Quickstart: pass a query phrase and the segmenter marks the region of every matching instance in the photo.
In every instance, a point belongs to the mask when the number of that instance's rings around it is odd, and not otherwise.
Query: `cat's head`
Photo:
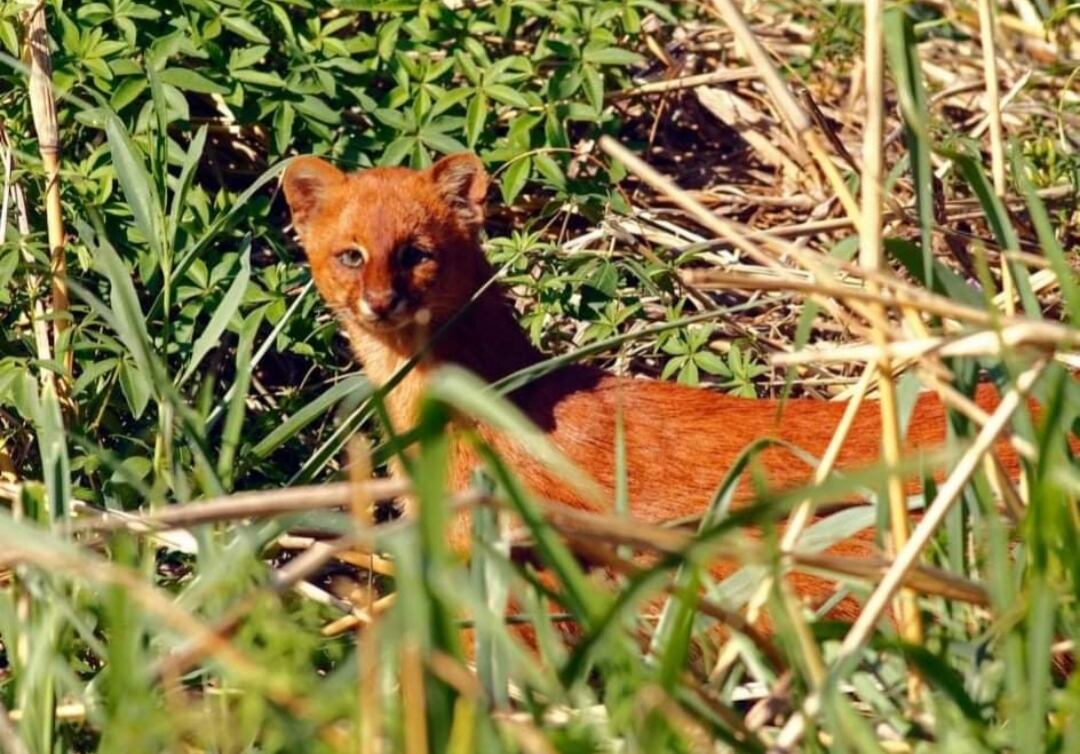
[[[442,321],[465,305],[478,286],[484,265],[477,238],[483,222],[488,177],[479,159],[471,153],[447,155],[427,169],[375,168],[347,174],[318,156],[297,157],[284,172],[283,189],[292,214],[293,225],[310,262],[316,286],[332,311],[372,333],[389,333]]]

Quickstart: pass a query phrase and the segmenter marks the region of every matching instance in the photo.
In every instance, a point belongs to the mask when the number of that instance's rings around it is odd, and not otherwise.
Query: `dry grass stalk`
[[[424,688],[423,664],[420,647],[414,639],[406,639],[401,643],[400,654],[400,683],[403,702],[404,726],[404,754],[425,754],[429,751],[428,742],[426,708],[426,699]]]
[[[978,0],[979,24],[983,69],[986,93],[987,121],[989,125],[991,144],[992,177],[995,193],[1000,197],[1004,196],[1006,191],[1006,179],[1002,119],[996,55],[994,0]]]
[[[29,90],[31,109],[46,177],[46,205],[47,227],[50,250],[52,293],[51,313],[54,330],[54,350],[63,354],[65,378],[58,386],[63,391],[63,384],[70,379],[73,363],[73,351],[64,345],[63,335],[70,323],[70,314],[65,247],[65,239],[59,183],[60,163],[60,146],[55,104],[53,96],[51,55],[45,14],[46,4],[42,0],[27,12],[26,23],[30,73]]]
[[[925,369],[919,368],[920,376],[928,383],[941,399],[943,404],[965,416],[980,428],[989,421],[990,415],[970,398],[940,378],[931,370]],[[1010,432],[1009,437],[1010,443],[1020,457],[1034,462],[1037,457],[1037,450],[1029,441]]]
[[[78,531],[112,531],[140,526],[146,530],[185,527],[234,519],[267,517],[276,515],[347,506],[352,502],[355,494],[363,494],[369,499],[391,499],[405,493],[408,489],[403,481],[388,479],[370,479],[362,483],[340,483],[273,490],[245,492],[211,499],[140,516],[117,517],[108,514],[89,520],[76,522],[74,529]],[[363,488],[360,493],[354,492],[354,486]]]
[[[357,635],[359,671],[361,678],[357,703],[357,739],[354,749],[361,754],[378,754],[382,751],[380,670],[379,653],[379,621],[375,620]]]
[[[832,472],[857,413],[875,375],[874,365],[868,365],[859,380],[851,397],[847,402],[845,410],[813,475],[813,485],[821,485]],[[795,548],[799,538],[813,514],[813,501],[808,498],[799,504],[790,518],[788,526],[781,540],[781,550],[785,553],[791,553]]]
[[[604,514],[574,509],[548,503],[544,513],[552,526],[573,543],[586,543],[580,550],[590,558],[600,554],[597,543],[605,543],[612,547],[628,546],[639,551],[672,554],[684,552],[695,538],[689,531],[654,525],[611,514]],[[828,578],[847,577],[877,581],[876,576],[887,562],[876,558],[837,557],[794,550],[785,557],[797,570],[811,572],[828,571]],[[977,604],[985,604],[986,592],[981,586],[971,581],[930,567],[919,565],[906,576],[905,584],[930,595],[945,596]],[[746,564],[767,562],[767,554],[759,542],[743,537],[736,543],[718,544],[709,550],[711,562],[729,562]],[[602,564],[621,570],[627,570],[618,558],[604,558]]]
[[[980,431],[953,471],[941,486],[909,540],[898,553],[847,634],[834,661],[834,667],[842,667],[862,649],[908,572],[914,567],[921,552],[926,546],[966,484],[1007,424],[1042,371],[1044,363],[1037,363],[1019,376],[1014,387],[1005,395],[987,423]],[[784,752],[796,745],[804,732],[807,718],[816,714],[820,707],[820,698],[816,693],[809,696],[800,711],[795,713],[786,723],[776,741],[776,748]]]
[[[808,281],[792,275],[770,276],[764,273],[738,274],[717,270],[686,270],[679,275],[682,279],[703,290],[765,290],[796,291],[840,300],[862,302],[900,308],[916,308],[930,314],[986,326],[992,324],[992,319],[986,312],[962,306],[942,297],[931,295],[917,289],[906,289],[898,282],[895,290],[883,290],[878,280],[870,280],[864,287],[836,278]],[[869,289],[872,282],[877,290]]]
[[[878,272],[886,270],[883,259],[883,186],[884,92],[883,0],[868,0],[865,4],[864,35],[864,62],[866,105],[863,148],[863,170],[860,183],[862,222],[860,226],[859,260],[861,267]],[[893,552],[899,552],[908,540],[910,529],[903,481],[897,469],[902,453],[902,438],[892,366],[884,350],[889,338],[886,309],[881,304],[870,306],[873,341],[879,347],[881,356],[876,365],[882,429],[882,459],[887,469],[886,492],[890,523],[890,537],[888,541]],[[924,638],[921,618],[913,591],[902,590],[898,600],[899,629],[904,641],[921,646]],[[920,685],[916,674],[910,674],[908,686],[909,696],[914,700],[920,695]],[[870,282],[867,289],[873,294],[878,292],[877,284]]]
[[[736,68],[726,69],[701,74],[650,82],[626,89],[609,93],[605,99],[614,101],[646,95],[665,93],[704,86],[740,81],[757,77],[757,70],[751,66],[745,66]]]
[[[362,628],[366,632],[377,623],[378,616],[384,613],[395,603],[396,595],[392,593],[372,602],[365,615],[351,613],[329,623],[319,631],[325,637],[333,637],[351,630]]]
[[[367,569],[374,573],[392,577],[395,572],[392,561],[373,552],[362,552],[354,550],[336,552],[333,556],[336,560],[361,568]],[[312,537],[291,535],[286,534],[278,538],[276,544],[283,549],[290,550],[307,550],[321,544],[321,540]]]
[[[776,353],[771,358],[773,365],[786,366],[822,362],[836,363],[873,361],[883,358],[910,361],[931,355],[946,356],[1001,356],[1005,351],[1024,347],[1050,353],[1058,349],[1080,347],[1080,335],[1074,332],[1064,337],[1059,329],[1048,323],[1019,321],[1004,327],[999,331],[983,330],[957,337],[938,336],[890,342],[883,346],[869,345],[836,346],[825,349],[809,349],[787,353]],[[1061,354],[1066,364],[1074,361],[1073,354]]]
[[[995,193],[1001,198],[1006,192],[1005,162],[1001,108],[996,55],[994,11],[993,0],[978,0],[978,11],[980,35],[983,59],[983,69],[986,91],[987,121],[989,125],[991,146],[992,178]],[[1001,278],[1004,297],[1004,311],[1010,316],[1015,313],[1015,285],[1006,260],[1002,258],[1001,263]]]

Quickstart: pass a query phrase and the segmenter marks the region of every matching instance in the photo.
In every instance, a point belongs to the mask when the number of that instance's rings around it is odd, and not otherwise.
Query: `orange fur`
[[[491,287],[466,309],[465,303],[493,274],[477,242],[488,179],[477,157],[453,154],[424,171],[382,167],[348,175],[314,157],[298,158],[285,173],[284,189],[319,291],[341,322],[370,378],[382,384],[457,312],[461,315],[432,346],[431,353],[391,394],[388,410],[398,431],[412,426],[419,396],[432,369],[443,362],[464,366],[491,382],[544,358],[521,330],[503,293]],[[583,365],[559,369],[510,396],[558,448],[592,476],[612,497],[615,484],[615,416],[623,417],[630,504],[633,515],[652,522],[701,513],[733,460],[748,443],[765,435],[783,439],[818,457],[823,453],[845,408],[840,404],[804,399],[787,401],[778,424],[775,401],[742,399],[666,382],[620,378]],[[525,484],[543,497],[572,506],[589,507],[590,503],[499,434],[480,426],[481,433],[510,464]],[[838,462],[842,469],[875,462],[879,455],[880,419],[878,404],[869,401],[860,411]],[[937,446],[945,437],[945,415],[935,395],[920,397],[907,434],[907,450]],[[763,454],[762,461],[771,484],[782,486],[806,481],[812,471],[788,450],[774,447]],[[450,477],[455,488],[465,487],[476,458],[466,446],[456,447]],[[833,591],[829,583],[799,575],[792,582],[801,595],[819,603]],[[836,554],[867,555],[873,545],[868,532],[831,549]],[[379,318],[361,304],[367,296],[382,302],[399,300],[399,309]],[[1016,474],[1017,457],[1004,441],[997,449],[1009,472]],[[989,410],[997,400],[993,390],[986,386],[977,393],[977,402]],[[460,545],[468,540],[460,520],[450,538]],[[349,249],[362,251],[364,264],[353,267]]]

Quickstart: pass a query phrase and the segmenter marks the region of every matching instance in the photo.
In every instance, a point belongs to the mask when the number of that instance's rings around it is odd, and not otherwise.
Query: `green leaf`
[[[115,115],[111,115],[106,121],[106,133],[116,174],[133,215],[136,227],[150,245],[156,257],[160,260],[162,252],[162,225],[158,195],[151,181],[142,157],[128,136],[121,122]],[[134,288],[130,292],[134,297]]]
[[[284,102],[279,106],[274,115],[273,126],[275,151],[280,155],[286,154],[292,142],[293,128],[295,117],[295,111],[290,103]]]
[[[266,44],[270,44],[270,39],[251,22],[242,16],[222,15],[219,18],[221,22],[226,28],[251,42]]]
[[[474,147],[484,128],[488,111],[487,99],[482,95],[477,95],[470,102],[467,109],[466,122],[466,137],[469,148]]]
[[[229,89],[211,80],[202,74],[187,68],[168,68],[160,72],[161,82],[170,84],[182,90],[206,94],[220,94],[227,93]]]
[[[234,52],[230,55],[229,68],[233,71],[248,68],[261,62],[271,50],[270,46],[265,44],[253,45]]]
[[[535,166],[548,182],[557,189],[565,191],[567,187],[566,177],[558,163],[549,155],[545,153],[538,153],[533,158]]]
[[[131,411],[132,418],[138,420],[143,415],[152,395],[152,386],[150,380],[131,362],[124,360],[119,363],[119,380],[122,392]]]
[[[251,69],[240,69],[232,72],[232,76],[237,80],[249,84],[276,89],[281,89],[286,87],[286,82],[278,74],[271,71],[266,71]]]
[[[599,71],[592,65],[585,65],[582,69],[584,90],[591,106],[595,111],[599,111],[603,108],[604,88],[603,78]]]
[[[420,137],[420,141],[440,153],[447,154],[466,150],[465,146],[455,138],[443,133],[426,131],[421,133]]]
[[[1007,209],[1000,197],[995,194],[982,166],[972,155],[960,152],[944,152],[954,163],[977,197],[998,243],[1004,249],[1010,251],[1020,251],[1020,243]],[[1026,314],[1034,319],[1042,319],[1041,308],[1032,290],[1026,268],[1018,264],[1010,264],[1009,267]]]
[[[531,172],[532,162],[530,157],[522,157],[514,160],[505,171],[501,185],[501,192],[504,203],[508,205],[512,204],[527,182]]]
[[[149,380],[155,389],[155,393],[160,396],[162,392],[163,371],[160,367],[146,329],[146,318],[140,306],[135,288],[129,271],[108,241],[95,235],[90,228],[80,221],[76,221],[76,228],[80,238],[92,251],[95,266],[104,273],[110,283],[111,312],[103,312],[109,319],[141,374]],[[73,290],[77,293],[84,290],[72,281]],[[89,302],[94,301],[84,291],[80,295]]]
[[[484,87],[484,93],[494,99],[505,104],[522,109],[526,109],[530,107],[530,103],[521,93],[507,85],[501,84],[490,84]]]
[[[607,65],[626,66],[636,64],[644,61],[644,57],[637,53],[616,47],[603,47],[601,48],[586,48],[583,53],[583,59],[587,62],[599,65]]]
[[[700,368],[712,375],[731,376],[731,372],[720,356],[710,351],[703,350],[694,354],[693,359],[694,363]]]
[[[1071,322],[1075,326],[1080,326],[1080,285],[1077,281],[1076,273],[1069,263],[1048,215],[1046,208],[1027,175],[1027,165],[1019,145],[1013,142],[1011,149],[1013,167],[1012,174],[1021,193],[1024,197],[1043,252],[1056,276]]]
[[[883,20],[883,36],[890,66],[896,82],[905,129],[906,140],[910,151],[910,163],[916,194],[916,205],[919,223],[922,254],[923,278],[927,285],[932,285],[934,268],[932,243],[934,223],[933,175],[931,161],[931,141],[927,126],[930,121],[913,22],[906,7],[894,6],[886,9]]]
[[[186,204],[187,196],[194,178],[195,171],[202,156],[208,132],[207,126],[203,125],[199,129],[192,141],[184,160],[173,197],[167,224],[167,237],[171,249],[176,247],[177,234]]]
[[[235,358],[236,376],[231,392],[232,396],[229,403],[222,432],[220,453],[217,466],[217,473],[223,487],[227,490],[231,489],[235,481],[235,472],[234,461],[239,444],[245,410],[245,405],[252,375],[252,345],[262,320],[262,312],[258,310],[248,317],[242,325]]]
[[[332,109],[321,99],[311,96],[304,96],[302,99],[294,104],[297,111],[307,117],[329,125],[338,125],[341,121],[340,113]]]

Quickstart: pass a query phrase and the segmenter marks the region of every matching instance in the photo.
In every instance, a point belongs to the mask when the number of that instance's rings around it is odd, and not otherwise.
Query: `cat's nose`
[[[361,298],[359,307],[360,313],[364,318],[370,321],[384,320],[398,313],[402,307],[404,299],[398,292],[392,290],[365,293]]]

